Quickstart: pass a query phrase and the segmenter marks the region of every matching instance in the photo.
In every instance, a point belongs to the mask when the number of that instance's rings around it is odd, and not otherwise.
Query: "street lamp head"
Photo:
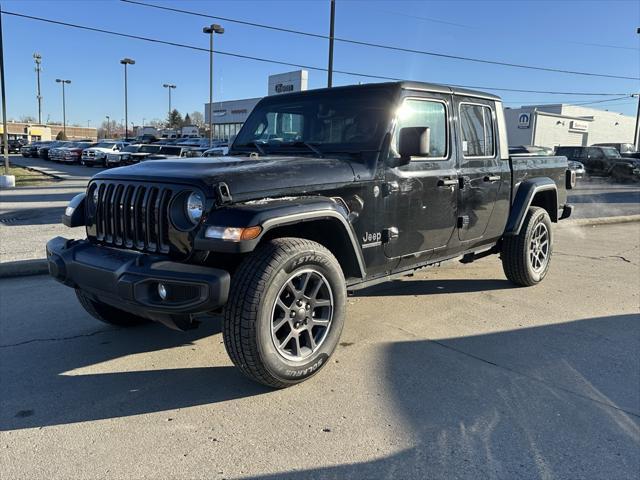
[[[36,63],[40,63],[42,56],[38,53],[37,52],[33,54],[33,57],[36,62]]]
[[[70,84],[71,82],[70,80],[56,79],[56,82],[59,83],[63,83]]]
[[[135,60],[128,58],[122,58],[124,59],[120,60],[120,63],[124,65],[128,64],[132,65],[135,64]]]
[[[163,84],[163,87],[166,88],[175,89],[176,87],[176,85],[174,84]]]
[[[219,34],[223,34],[224,32],[224,28],[220,25],[216,24],[212,24],[212,25],[203,28],[203,33],[208,34],[216,33]]]

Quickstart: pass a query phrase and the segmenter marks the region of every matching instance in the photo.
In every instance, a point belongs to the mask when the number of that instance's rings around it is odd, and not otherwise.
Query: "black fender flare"
[[[361,278],[365,278],[366,272],[364,258],[353,227],[349,220],[346,204],[340,199],[324,197],[297,197],[295,198],[265,199],[229,205],[211,212],[208,216],[194,239],[194,246],[196,250],[224,253],[248,253],[254,250],[267,233],[277,228],[293,225],[297,223],[324,220],[334,220],[343,230],[350,243],[349,247],[350,253],[354,255]],[[205,234],[208,226],[241,227],[261,226],[262,230],[259,236],[255,239],[236,242],[207,238]]]
[[[553,180],[547,177],[542,177],[522,181],[518,187],[515,197],[511,206],[511,209],[504,234],[508,236],[519,234],[527,212],[535,197],[539,192],[550,191],[554,191],[555,202],[555,206],[552,210],[551,215],[552,221],[556,222],[558,220],[557,215],[558,207],[557,190],[557,186]]]

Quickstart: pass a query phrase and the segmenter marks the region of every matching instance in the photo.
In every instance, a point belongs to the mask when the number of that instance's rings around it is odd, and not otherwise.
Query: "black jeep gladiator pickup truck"
[[[331,88],[266,97],[255,107],[225,157],[151,161],[101,172],[90,181],[85,194],[77,195],[67,206],[62,222],[69,227],[86,226],[87,239],[73,240],[57,237],[46,244],[50,275],[74,289],[82,306],[99,321],[122,326],[153,320],[181,330],[195,327],[201,314],[222,310],[224,344],[234,364],[249,377],[268,386],[285,387],[303,381],[318,372],[336,348],[345,319],[347,291],[363,288],[460,255],[464,264],[493,253],[500,255],[507,278],[520,287],[538,284],[547,274],[552,253],[552,223],[569,216],[573,208],[565,202],[574,181],[564,156],[509,157],[501,98],[479,92],[422,83],[404,82]]]

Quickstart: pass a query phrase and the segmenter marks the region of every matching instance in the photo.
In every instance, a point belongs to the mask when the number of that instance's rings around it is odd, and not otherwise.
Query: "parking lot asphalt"
[[[44,276],[0,280],[0,372],[2,380],[0,419],[0,460],[4,478],[212,478],[565,479],[636,479],[640,468],[640,223],[556,229],[555,253],[547,280],[533,288],[515,288],[506,281],[496,256],[465,266],[449,263],[403,280],[377,286],[349,297],[348,316],[340,344],[327,367],[308,382],[282,391],[268,390],[245,379],[230,364],[222,343],[219,318],[206,319],[200,329],[180,334],[155,324],[129,329],[104,326],[91,319],[76,302],[73,292]]]

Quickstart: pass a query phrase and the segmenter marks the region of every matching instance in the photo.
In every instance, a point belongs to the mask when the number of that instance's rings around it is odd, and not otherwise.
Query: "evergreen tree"
[[[61,141],[66,141],[67,139],[67,138],[63,131],[59,131],[59,132],[56,136],[56,140]]]
[[[186,113],[183,124],[186,126],[187,125],[192,125],[192,122],[189,113]]]
[[[173,109],[170,113],[168,117],[167,123],[170,128],[181,128],[183,125],[183,120],[182,116],[177,109]]]

